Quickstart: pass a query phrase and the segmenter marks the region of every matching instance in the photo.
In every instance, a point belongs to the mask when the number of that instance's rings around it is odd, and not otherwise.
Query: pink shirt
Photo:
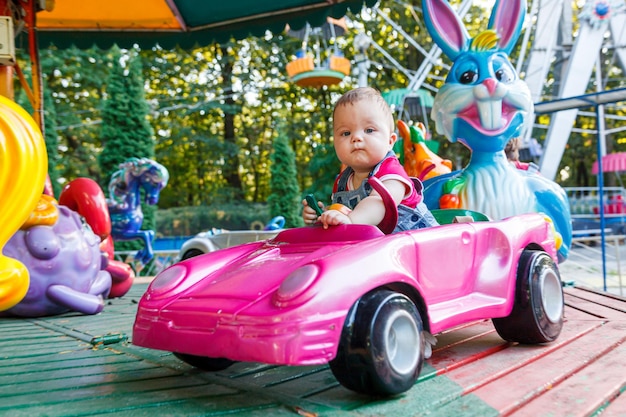
[[[382,181],[391,180],[397,180],[405,184],[406,192],[401,204],[414,209],[421,200],[422,199],[418,195],[413,182],[409,177],[404,168],[400,163],[397,157],[393,156],[385,158],[373,175]],[[338,192],[338,183],[341,173],[336,179],[333,188],[333,193]],[[350,178],[347,185],[349,190],[352,190],[352,178]]]

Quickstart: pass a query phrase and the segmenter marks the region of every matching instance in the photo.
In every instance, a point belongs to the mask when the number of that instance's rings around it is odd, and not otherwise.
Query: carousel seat
[[[344,57],[333,55],[328,62],[328,66],[320,67],[315,67],[313,57],[309,56],[298,58],[286,65],[287,73],[293,83],[302,87],[318,87],[337,84],[342,81],[344,77],[350,73],[350,61]]]

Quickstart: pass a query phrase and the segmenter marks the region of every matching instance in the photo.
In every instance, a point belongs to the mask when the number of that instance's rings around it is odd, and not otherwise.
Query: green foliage
[[[334,147],[330,142],[316,147],[310,164],[306,172],[311,176],[312,180],[311,186],[306,190],[305,194],[313,193],[316,197],[318,201],[322,201],[325,205],[330,204],[330,199],[334,182],[336,177],[341,170],[341,165],[335,153]]]
[[[80,177],[99,179],[99,172],[97,158],[101,148],[98,132],[100,117],[100,107],[110,63],[110,54],[106,51],[94,49],[84,51],[74,48],[62,51],[51,48],[40,50],[40,60],[43,78],[45,115],[46,135],[55,134],[58,142],[57,150],[59,157],[55,164],[61,183]],[[27,54],[20,50],[18,59],[25,73],[30,73]],[[20,94],[21,86],[16,86],[16,92]]]
[[[120,163],[132,156],[148,156],[162,163],[170,171],[170,183],[161,193],[159,208],[195,207],[215,207],[230,203],[244,204],[267,203],[272,191],[272,155],[275,137],[284,136],[293,152],[297,185],[303,194],[313,192],[320,201],[328,202],[333,182],[341,167],[332,145],[332,107],[341,94],[357,85],[357,77],[354,73],[339,84],[317,88],[302,88],[290,82],[284,69],[302,46],[302,40],[287,34],[268,34],[264,36],[186,50],[154,48],[148,50],[42,49],[40,55],[43,78],[53,104],[46,103],[46,124],[46,135],[52,168],[56,168],[62,184],[77,177],[91,177],[106,189],[110,175]],[[380,48],[369,47],[366,52],[369,63],[367,82],[383,92],[407,87],[413,72],[425,64],[424,55],[399,32],[376,13],[367,11],[359,16],[349,15],[352,24],[344,35],[328,42],[332,48],[335,44],[352,63],[355,70],[358,52],[353,41],[359,32],[368,34]],[[594,119],[580,114],[576,124],[585,133],[573,132],[559,169],[568,175],[556,179],[564,185],[578,185],[587,178],[590,186],[596,183],[590,172],[595,155]],[[378,6],[380,11],[401,27],[427,52],[434,44],[423,24],[420,7],[414,2],[381,1]],[[439,154],[461,167],[469,160],[469,151],[459,143],[451,143],[436,133],[434,123],[429,118],[426,122],[429,135],[440,144]],[[424,83],[434,94],[444,82],[450,61],[442,56],[442,63],[433,66]],[[488,24],[484,10],[473,5],[464,20],[470,35],[474,36]],[[622,86],[623,75],[608,61],[603,63],[606,89]],[[607,150],[624,150],[626,143],[620,145],[614,132],[608,136]],[[28,77],[28,56],[18,49],[20,66]],[[607,119],[607,131],[616,131],[623,119]],[[383,50],[409,71],[402,71],[391,65]],[[532,135],[541,142],[546,129],[536,128]],[[555,95],[557,83],[551,83],[543,95]],[[522,48],[520,41],[512,55],[514,64]],[[227,228],[247,228],[243,221]],[[25,96],[16,82],[16,97]],[[53,163],[53,148],[57,148],[59,159]],[[279,121],[284,123],[280,133],[275,131]],[[451,0],[452,7],[458,7],[460,0]],[[537,124],[548,124],[547,117]],[[143,208],[147,218],[151,209]]]
[[[240,202],[231,202],[233,203],[215,204],[208,206],[182,207],[165,209],[159,209],[156,214],[157,236],[190,236],[213,228],[231,230],[241,230],[260,229],[270,221],[272,217],[269,213],[268,204]]]
[[[121,55],[118,51],[114,56],[114,64],[107,83],[106,96],[102,111],[101,140],[104,147],[98,158],[99,165],[102,172],[103,181],[102,186],[106,187],[111,176],[118,168],[119,164],[132,157],[154,159],[154,150],[153,131],[147,119],[148,107],[145,101],[142,78],[139,60],[130,59],[126,75],[121,63]]]
[[[57,132],[56,115],[55,107],[50,90],[44,87],[44,137],[48,158],[48,173],[53,189],[54,196],[58,197],[61,191],[61,185],[59,181],[60,177],[60,172],[58,166],[60,160],[60,156],[58,151],[59,143]]]
[[[98,158],[103,180],[101,187],[106,190],[112,174],[119,169],[120,164],[132,157],[153,159],[155,154],[152,128],[147,119],[149,108],[145,100],[140,60],[131,58],[126,69],[121,65],[121,54],[118,49],[113,56],[114,65],[108,79],[106,94],[107,98],[104,103],[102,114],[101,137],[104,148]],[[144,217],[141,230],[155,230],[156,226],[155,213],[156,208],[142,202],[142,210]],[[138,241],[116,242],[116,249],[121,250],[137,249],[142,243]]]
[[[48,173],[53,189],[54,196],[58,196],[61,190],[61,186],[59,182],[60,174],[58,166],[60,159],[58,150],[59,144],[56,121],[56,112],[50,89],[45,86],[45,84],[43,88],[44,110],[43,118],[44,122],[44,138],[48,159]],[[34,111],[33,107],[24,90],[18,88],[15,101],[28,112],[32,115]],[[32,78],[30,72],[26,76],[29,82]]]
[[[274,141],[274,150],[271,156],[271,178],[270,183],[271,193],[268,198],[268,202],[272,216],[282,215],[285,219],[285,227],[294,227],[303,226],[303,222],[300,215],[302,207],[300,191],[297,180],[295,162],[295,155],[289,144],[286,136],[280,134]]]

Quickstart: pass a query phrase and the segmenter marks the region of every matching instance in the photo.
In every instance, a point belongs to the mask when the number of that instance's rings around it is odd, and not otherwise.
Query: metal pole
[[[606,247],[605,224],[604,201],[604,192],[603,173],[602,158],[604,154],[605,147],[604,142],[604,109],[602,104],[596,106],[597,141],[598,183],[598,193],[600,222],[602,257],[603,288],[606,293],[607,289],[606,262]],[[598,56],[596,64],[596,81],[597,91],[602,91],[601,62],[600,56]]]
[[[354,59],[357,64],[358,87],[364,87],[368,86],[368,75],[370,63],[367,55],[366,51],[370,44],[371,40],[368,36],[363,33],[359,33],[355,38],[353,43],[356,48],[358,52]]]

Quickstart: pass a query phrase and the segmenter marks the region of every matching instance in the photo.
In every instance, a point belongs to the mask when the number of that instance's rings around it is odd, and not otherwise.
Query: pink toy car
[[[470,321],[491,318],[499,334],[506,340],[524,343],[541,343],[555,340],[562,329],[564,304],[552,228],[541,214],[527,214],[496,221],[479,221],[450,224],[424,229],[385,235],[376,227],[363,225],[343,225],[325,229],[316,226],[284,230],[271,240],[250,243],[198,256],[171,266],[156,277],[139,303],[133,334],[133,344],[173,352],[180,359],[201,369],[216,371],[226,368],[235,361],[252,361],[272,364],[295,365],[328,364],[341,385],[358,392],[387,395],[407,391],[417,380],[425,358],[427,332],[435,334]],[[441,223],[446,211],[436,211]]]

